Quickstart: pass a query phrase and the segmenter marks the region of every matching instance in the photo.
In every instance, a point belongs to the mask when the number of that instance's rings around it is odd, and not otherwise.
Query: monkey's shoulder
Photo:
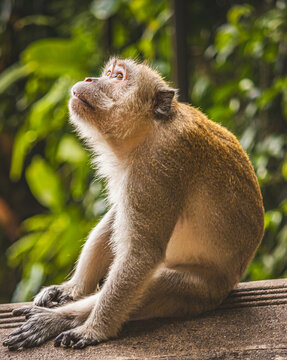
[[[207,153],[211,156],[221,157],[222,156],[227,158],[236,156],[245,160],[247,156],[245,152],[237,138],[233,133],[223,126],[211,120],[201,111],[187,104],[178,103],[178,116],[176,116],[175,120],[171,127],[170,132],[174,135],[171,137],[177,139],[177,142],[188,143],[190,148],[195,152]]]

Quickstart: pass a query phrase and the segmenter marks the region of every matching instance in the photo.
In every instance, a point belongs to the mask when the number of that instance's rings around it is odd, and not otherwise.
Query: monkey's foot
[[[57,336],[55,340],[54,345],[57,347],[62,346],[66,347],[70,347],[74,349],[81,349],[85,347],[93,345],[97,345],[100,341],[96,339],[96,335],[93,330],[83,325],[71,330],[66,331]]]
[[[14,315],[24,315],[27,320],[24,324],[11,333],[3,343],[4,346],[7,346],[9,350],[16,350],[23,348],[38,346],[42,344],[49,339],[55,336],[64,330],[68,329],[71,322],[69,322],[57,313],[50,309],[34,306],[26,306],[15,310],[11,313]]]
[[[42,289],[39,294],[37,294],[34,300],[34,304],[38,306],[46,307],[51,308],[49,307],[54,307],[56,302],[58,305],[62,305],[68,302],[75,300],[73,295],[72,294],[72,289],[67,286],[61,285],[54,285]]]

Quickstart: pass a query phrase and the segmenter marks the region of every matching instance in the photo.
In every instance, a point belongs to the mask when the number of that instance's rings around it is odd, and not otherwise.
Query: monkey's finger
[[[72,339],[70,334],[69,333],[65,333],[67,334],[64,334],[62,341],[62,345],[67,346],[65,347],[70,347],[72,342]]]
[[[96,340],[82,339],[80,339],[80,340],[73,344],[72,348],[75,349],[81,349],[88,346],[92,345],[96,345],[100,343]]]
[[[43,306],[43,307],[48,308],[53,308],[55,306],[54,301],[58,302],[54,299],[50,299],[52,300],[46,300]]]
[[[62,294],[62,295],[57,298],[59,299],[57,299],[59,304],[61,305],[74,300],[72,296],[71,298],[71,296],[66,294]]]
[[[55,340],[54,345],[57,347],[61,345],[65,346],[66,347],[70,347],[72,342],[72,338],[70,333],[68,332],[62,332]]]
[[[63,290],[58,287],[55,287],[54,291],[54,295],[52,299],[50,299],[54,301],[55,302],[61,303],[60,302],[65,300],[66,297],[70,297],[68,295],[63,292]]]
[[[3,343],[4,346],[8,346],[8,347],[20,342],[21,342],[29,336],[27,332],[22,332],[18,335],[9,335],[8,339],[6,339]]]
[[[53,302],[54,298],[53,295],[49,294],[46,295],[46,296],[41,299],[41,300],[37,302],[37,305],[41,307],[46,307],[48,308],[53,307]]]
[[[56,286],[51,286],[51,287],[44,289],[36,297],[34,301],[34,302],[37,306],[44,307],[50,307],[54,306],[53,301],[57,301],[57,297],[59,296],[60,291],[58,287]]]
[[[12,313],[13,316],[17,316],[26,315],[30,313],[33,308],[32,306],[23,306],[25,307],[21,307],[13,310]]]
[[[11,333],[9,337],[12,336],[18,335],[19,333],[23,333],[28,331],[32,334],[37,333],[39,329],[38,330],[38,325],[36,320],[32,317],[24,323],[21,327],[17,329],[13,332]]]
[[[31,326],[30,326],[29,322],[27,322],[25,323],[11,333],[9,334],[8,339],[13,338],[11,337],[17,336],[22,333],[26,332]]]
[[[25,339],[24,341],[8,346],[8,350],[13,351],[17,350],[21,348],[25,348],[32,347],[33,345],[33,341],[30,340],[32,339]]]
[[[74,349],[81,349],[87,346],[88,345],[85,339],[80,339],[80,340],[73,344],[72,347]]]
[[[3,342],[3,346],[8,346],[8,347],[13,345],[17,343],[19,338],[19,342],[20,340],[20,335],[19,337],[17,336],[12,336],[14,337],[10,337]]]
[[[20,327],[19,327],[12,332],[13,333],[10,333],[8,337],[15,336],[13,335],[17,335],[22,332],[23,332],[22,327],[21,325]]]
[[[44,342],[43,338],[38,336],[29,334],[28,338],[26,338],[21,344],[20,343],[21,347],[26,348],[38,346]]]
[[[64,333],[59,334],[57,337],[56,337],[54,341],[54,345],[55,347],[59,347],[61,345],[62,339],[64,335]]]
[[[45,342],[48,339],[44,336],[39,334],[37,330],[34,326],[31,330],[22,333],[17,336],[12,336],[10,335],[8,339],[4,341],[3,345],[8,347],[9,350],[16,350],[22,347],[27,348],[31,347],[38,346]]]
[[[3,341],[2,345],[4,346],[8,346],[8,339],[7,339]]]
[[[22,343],[22,347],[24,348],[35,347],[40,345],[44,343],[46,339],[42,337],[37,337],[36,340],[34,336],[33,339],[30,338],[26,340]]]
[[[15,345],[8,346],[8,350],[13,351],[14,351],[18,350],[21,346],[18,344],[13,344]]]

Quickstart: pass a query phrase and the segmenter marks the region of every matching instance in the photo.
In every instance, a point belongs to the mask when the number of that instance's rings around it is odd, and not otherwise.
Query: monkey
[[[70,279],[62,284],[43,288],[35,298],[33,306],[25,306],[13,311],[13,315],[25,315],[27,320],[21,327],[12,332],[4,344],[11,350],[37,346],[54,337],[55,345],[80,349],[118,336],[123,324],[131,320],[158,318],[197,316],[218,307],[242,277],[262,239],[264,230],[264,212],[262,195],[254,170],[248,157],[235,136],[223,126],[210,120],[200,110],[177,100],[177,92],[153,69],[145,63],[115,57],[109,60],[100,77],[88,77],[72,86],[69,104],[70,121],[93,152],[100,176],[107,180],[107,197],[110,208],[89,235],[81,253],[74,272]],[[98,284],[103,279],[103,285],[98,290]]]

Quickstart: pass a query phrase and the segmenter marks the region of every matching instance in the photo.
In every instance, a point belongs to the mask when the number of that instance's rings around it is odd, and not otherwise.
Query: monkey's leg
[[[178,317],[190,315],[195,316],[203,312],[214,309],[221,303],[231,290],[232,286],[225,276],[221,276],[216,273],[214,269],[208,269],[197,266],[179,267],[175,269],[161,268],[156,271],[138,309],[131,314],[130,319],[135,320],[162,317]]]
[[[74,274],[70,280],[60,285],[49,286],[41,290],[34,300],[34,305],[41,306],[50,307],[54,306],[54,302],[61,304],[74,300],[76,300],[95,291],[98,282],[104,277],[107,272],[113,257],[109,242],[112,231],[112,226],[114,215],[113,208],[108,212],[91,232],[84,246],[78,261]]]
[[[66,331],[59,335],[54,342],[57,347],[61,345],[76,348],[82,348],[116,336],[123,323],[128,320],[130,314],[138,305],[144,291],[155,269],[160,262],[162,254],[160,247],[150,246],[143,237],[135,240],[135,247],[133,241],[128,240],[129,236],[125,236],[118,245],[117,253],[106,280],[102,288],[98,293],[97,301],[89,316],[84,324],[74,329]],[[138,236],[132,232],[130,236]],[[124,236],[127,232],[122,231]]]
[[[25,306],[13,311],[14,316],[24,315],[27,321],[20,327],[13,331],[3,343],[3,345],[8,347],[9,350],[16,350],[23,347],[24,348],[38,346],[42,344],[49,339],[54,337],[66,330],[74,328],[84,323],[94,306],[96,301],[97,294],[96,294],[75,302],[70,303],[63,306],[51,309],[35,306]]]
[[[131,177],[127,185],[128,191],[122,202],[118,202],[114,225],[114,231],[111,240],[115,252],[115,256],[107,277],[102,288],[99,292],[96,304],[84,324],[76,328],[62,333],[56,338],[56,345],[71,346],[75,348],[80,348],[115,337],[124,323],[128,320],[130,315],[140,304],[142,297],[148,286],[154,273],[164,258],[167,245],[177,220],[177,215],[181,206],[181,189],[178,187],[166,193],[166,186],[158,186],[158,181],[156,177],[147,176],[148,169],[143,168],[142,172],[143,176],[137,176],[132,173],[129,177],[136,176],[133,182]],[[156,195],[158,201],[153,201]]]

